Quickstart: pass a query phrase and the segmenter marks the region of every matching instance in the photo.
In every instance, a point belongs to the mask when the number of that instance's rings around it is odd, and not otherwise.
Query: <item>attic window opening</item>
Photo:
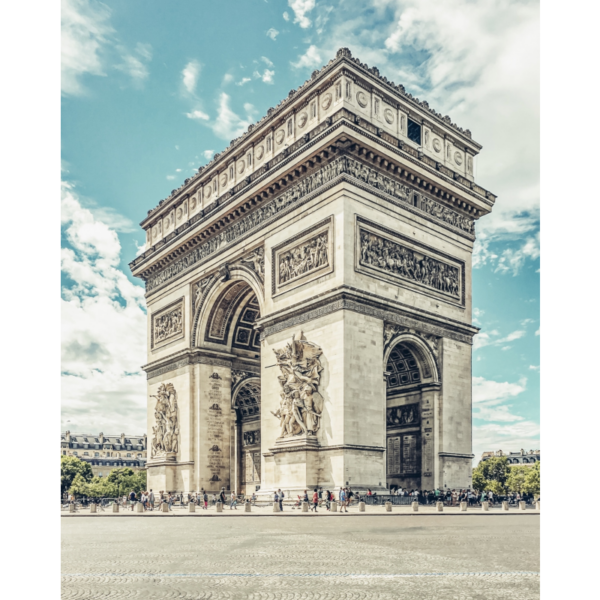
[[[413,199],[413,205],[414,207],[418,207],[418,195],[416,194],[414,194]]]
[[[412,141],[421,146],[421,141],[422,129],[420,124],[416,122],[409,118],[408,117],[407,137]]]

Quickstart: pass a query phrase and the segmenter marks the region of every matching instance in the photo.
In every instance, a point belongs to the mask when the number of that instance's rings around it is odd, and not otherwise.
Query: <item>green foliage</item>
[[[541,487],[541,468],[539,460],[531,467],[528,470],[523,488],[523,492],[534,494],[535,497],[539,496]]]
[[[75,479],[78,475],[85,481],[90,481],[93,476],[92,469],[89,463],[73,456],[67,456],[61,455],[61,494],[70,489]]]
[[[473,489],[479,492],[483,491],[487,484],[487,480],[484,478],[482,473],[476,468],[472,474],[472,481]]]
[[[523,492],[527,476],[527,475],[532,468],[522,465],[509,466],[509,474],[507,480],[507,487],[509,491],[514,492]]]
[[[78,498],[82,497],[101,498],[114,498],[128,495],[132,490],[137,494],[146,489],[146,471],[140,471],[136,473],[130,468],[121,468],[112,470],[107,477],[96,477],[88,481],[79,475],[74,478],[72,485],[68,492]]]
[[[487,491],[491,491],[495,494],[501,495],[505,493],[505,487],[508,476],[509,467],[508,462],[506,457],[492,457],[484,461],[481,461],[473,471],[472,477],[473,487],[477,492]]]
[[[505,493],[505,489],[503,485],[499,481],[493,480],[488,480],[484,491],[490,491],[497,495],[502,495]]]

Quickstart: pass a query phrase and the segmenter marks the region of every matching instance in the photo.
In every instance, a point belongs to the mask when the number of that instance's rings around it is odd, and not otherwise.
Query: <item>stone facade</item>
[[[493,457],[506,457],[509,465],[520,465],[531,466],[540,460],[540,450],[532,450],[526,451],[523,449],[517,452],[503,452],[502,450],[494,451],[489,451],[483,452],[480,461],[480,463]]]
[[[471,340],[478,330],[471,324],[471,265],[475,221],[491,211],[496,197],[473,182],[473,158],[481,149],[470,134],[384,78],[342,49],[332,61],[279,105],[152,210],[141,224],[148,240],[144,252],[130,264],[133,274],[145,280],[148,311],[148,426],[153,435],[148,471],[150,488],[181,491],[231,489],[241,492],[303,489],[309,486],[385,489],[391,485],[422,488],[471,486]]]
[[[147,434],[133,436],[125,434],[115,435],[72,433],[67,430],[61,434],[61,454],[67,456],[74,456],[89,463],[92,469],[93,475],[101,477],[106,476],[114,469],[128,467],[135,471],[146,469],[147,451]]]

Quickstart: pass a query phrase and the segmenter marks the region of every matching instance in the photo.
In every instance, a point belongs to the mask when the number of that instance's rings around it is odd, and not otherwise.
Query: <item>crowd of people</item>
[[[362,501],[371,504],[376,504],[392,495],[407,498],[407,502],[417,502],[423,505],[431,505],[441,502],[447,506],[457,506],[462,502],[467,502],[469,506],[480,506],[485,500],[492,506],[507,500],[511,505],[523,501],[533,503],[536,499],[532,494],[513,492],[503,495],[497,495],[490,491],[479,492],[469,489],[423,490],[394,488],[390,494],[380,495],[368,489],[362,492],[355,492],[349,487],[340,487],[337,493],[316,486],[311,492],[304,490],[303,494],[297,495],[297,500],[292,504],[292,508],[300,508],[303,502],[309,503],[310,511],[316,512],[324,507],[327,511],[331,510],[331,503],[337,500],[340,512],[348,512],[348,505]],[[251,496],[237,495],[235,491],[227,493],[224,487],[219,493],[209,493],[202,488],[199,492],[175,493],[161,491],[155,494],[152,489],[136,493],[132,489],[128,494],[116,500],[124,507],[129,507],[132,512],[137,503],[141,503],[145,510],[161,509],[163,504],[167,504],[170,511],[175,503],[185,507],[191,503],[205,510],[219,502],[233,510],[237,510],[239,502],[250,502],[253,506],[259,499],[254,491]],[[279,488],[273,495],[273,502],[279,504],[280,511],[284,510],[285,493]],[[82,504],[101,503],[101,499],[91,498],[81,499]],[[65,499],[68,503],[75,503],[75,497],[69,494]]]

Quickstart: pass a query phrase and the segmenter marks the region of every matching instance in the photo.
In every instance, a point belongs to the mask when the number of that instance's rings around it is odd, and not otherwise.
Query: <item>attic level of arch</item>
[[[246,132],[232,141],[226,149],[216,155],[208,165],[200,167],[197,174],[185,180],[184,184],[172,192],[170,197],[161,201],[157,207],[148,211],[149,216],[161,211],[164,202],[168,203],[182,194],[189,193],[190,188],[205,185],[208,180],[238,157],[252,151],[253,146],[272,137],[277,127],[287,126],[304,110],[319,112],[316,104],[324,94],[335,94],[336,100],[350,97],[352,93],[360,90],[373,95],[383,102],[434,131],[442,137],[456,142],[472,155],[478,154],[482,146],[474,141],[469,130],[464,130],[453,123],[448,115],[443,116],[430,108],[427,102],[418,100],[404,90],[404,85],[397,86],[380,75],[377,67],[370,68],[352,56],[348,49],[343,48],[338,51],[336,58],[332,60],[319,71],[313,71],[311,78],[281,101],[277,107],[269,109],[264,117],[256,124],[251,124]],[[147,221],[148,217],[141,222],[143,226]],[[245,140],[244,149],[240,150]]]
[[[235,206],[237,197],[222,203],[220,198],[207,210],[202,211],[173,231],[130,264],[136,275],[144,279],[168,265],[179,256],[187,252],[203,241],[210,238],[238,219],[242,218],[260,204],[278,195],[295,182],[315,172],[338,156],[344,155],[353,156],[414,188],[416,192],[422,192],[439,201],[444,205],[469,218],[476,219],[489,212],[479,197],[478,207],[471,202],[468,194],[457,194],[457,189],[462,192],[456,180],[451,180],[440,172],[428,167],[431,174],[435,173],[435,178],[427,177],[411,168],[411,163],[418,163],[410,153],[395,149],[399,159],[407,157],[404,161],[395,160],[375,147],[360,142],[341,131],[339,137],[328,145],[317,149],[300,163],[292,163],[289,158],[290,167],[287,173],[278,174],[261,188],[252,193]],[[156,253],[164,251],[167,245],[178,246],[151,265],[152,256]],[[223,212],[209,223],[211,214],[216,211],[217,207],[225,208],[226,204],[232,204],[231,208]],[[199,230],[194,236],[186,240],[180,239],[187,234],[190,227]],[[388,150],[394,148],[384,143]],[[143,262],[149,263],[144,269]],[[381,143],[381,138],[373,140]],[[244,195],[249,191],[244,188]]]

